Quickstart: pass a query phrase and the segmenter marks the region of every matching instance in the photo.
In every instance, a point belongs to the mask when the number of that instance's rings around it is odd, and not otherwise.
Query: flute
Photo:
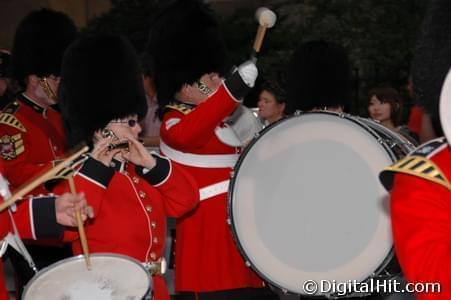
[[[114,149],[127,149],[129,148],[129,144],[128,141],[124,141],[126,142],[117,143],[117,144],[110,143],[107,148],[108,148],[109,152],[110,151]]]

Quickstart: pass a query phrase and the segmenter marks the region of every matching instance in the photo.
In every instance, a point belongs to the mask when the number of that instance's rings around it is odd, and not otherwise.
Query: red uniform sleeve
[[[451,192],[441,185],[410,175],[396,174],[394,185],[391,195],[391,216],[395,249],[401,266],[408,280],[413,283],[440,283],[441,293],[420,293],[416,296],[421,300],[440,300],[451,299]]]
[[[161,193],[165,210],[167,216],[174,217],[179,217],[193,209],[199,202],[199,190],[195,181],[190,174],[174,164],[168,159],[155,154],[152,154],[156,161],[156,166],[151,170],[144,172],[142,167],[137,167],[137,173],[144,178],[147,182],[155,187]]]
[[[226,117],[230,115],[239,104],[238,100],[233,97],[223,83],[215,93],[211,95],[208,99],[200,104],[192,111],[185,115],[176,111],[171,111],[165,114],[162,126],[161,125],[160,134],[162,138],[167,144],[179,149],[183,149],[186,151],[204,146],[212,137],[208,135],[214,134],[214,130]]]
[[[23,200],[17,205],[15,211],[12,212],[12,216],[22,239],[44,239],[61,240],[63,236],[63,226],[57,223],[55,209],[55,196],[43,196],[41,197],[36,197]]]

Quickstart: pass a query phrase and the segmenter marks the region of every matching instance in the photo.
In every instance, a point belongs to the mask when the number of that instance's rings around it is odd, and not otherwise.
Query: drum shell
[[[396,161],[414,149],[414,146],[400,137],[396,133],[384,128],[383,126],[371,120],[352,116],[345,114],[338,114],[326,112],[316,112],[314,113],[304,113],[297,116],[289,117],[274,124],[264,129],[259,136],[254,139],[245,150],[235,168],[234,173],[229,190],[229,201],[228,206],[229,212],[229,220],[234,237],[242,255],[251,267],[268,283],[286,292],[298,294],[303,294],[300,289],[287,286],[280,282],[275,282],[267,270],[261,270],[259,263],[254,261],[253,254],[246,250],[246,242],[242,242],[243,237],[242,232],[250,230],[246,225],[246,229],[238,228],[237,224],[240,213],[236,211],[249,211],[249,214],[242,218],[248,218],[252,219],[253,209],[248,204],[250,203],[238,204],[247,200],[238,199],[236,187],[240,178],[241,169],[246,163],[247,157],[262,154],[252,150],[256,147],[264,148],[263,144],[272,145],[277,144],[275,136],[272,141],[261,142],[268,135],[274,134],[276,128],[286,125],[289,122],[295,122],[307,116],[317,116],[329,119],[341,120],[358,127],[365,132],[369,139],[373,139],[379,146],[378,151],[383,152],[388,157],[387,164]],[[385,258],[377,267],[368,272],[366,277],[359,278],[358,282],[363,282],[376,277],[397,275],[399,271],[392,247],[390,247]],[[259,172],[255,176],[264,176],[265,172]],[[273,151],[268,147],[267,152]],[[280,236],[286,233],[279,232]],[[265,164],[264,159],[260,163]],[[270,185],[267,181],[265,185]],[[387,165],[381,165],[382,168]],[[380,184],[375,182],[374,185]]]
[[[78,289],[83,286],[107,291],[101,295],[103,295],[112,289],[111,296],[104,299],[151,299],[152,285],[152,280],[150,274],[142,264],[133,258],[123,255],[108,253],[96,253],[90,255],[92,267],[88,271],[83,255],[77,256],[62,260],[39,271],[30,281],[25,288],[22,298],[23,300],[56,299],[76,299],[69,293],[81,293],[75,289]],[[82,298],[87,300],[92,299],[99,300],[103,298],[97,293],[93,293],[89,295],[83,295]],[[126,282],[127,288],[124,288],[124,282]],[[65,286],[65,291],[60,289]],[[75,271],[77,275],[71,274]]]

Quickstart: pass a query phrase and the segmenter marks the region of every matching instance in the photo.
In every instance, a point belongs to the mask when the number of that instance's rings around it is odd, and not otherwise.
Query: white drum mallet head
[[[256,60],[256,54],[260,51],[262,44],[266,31],[267,28],[270,28],[274,26],[277,18],[275,13],[269,9],[265,7],[261,7],[259,8],[258,8],[255,15],[257,20],[259,24],[259,26],[255,39],[253,49],[253,60]]]

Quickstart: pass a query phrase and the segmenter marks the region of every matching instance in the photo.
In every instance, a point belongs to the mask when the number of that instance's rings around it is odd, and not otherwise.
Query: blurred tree
[[[275,11],[278,17],[275,27],[268,31],[259,58],[259,68],[262,75],[259,80],[268,77],[283,81],[284,71],[293,51],[302,42],[314,39],[323,39],[337,42],[348,50],[353,67],[354,80],[353,113],[366,115],[366,93],[369,88],[381,83],[389,83],[405,95],[404,86],[410,70],[410,63],[414,49],[415,42],[427,2],[423,0],[303,0],[268,0],[262,2],[268,7]],[[88,32],[108,31],[123,34],[129,39],[139,52],[143,51],[147,40],[152,16],[158,3],[165,0],[111,0],[112,6],[110,11],[91,20],[84,30]],[[244,6],[231,15],[220,17],[230,55],[230,62],[239,63],[249,56],[257,28],[257,23],[254,17],[255,7]],[[256,105],[256,92],[246,99],[247,105]]]
[[[274,78],[283,81],[283,73],[294,49],[302,42],[315,39],[322,39],[336,42],[342,45],[348,50],[353,69],[354,78],[353,87],[353,113],[366,115],[366,94],[369,88],[382,83],[388,83],[397,88],[405,95],[404,86],[408,76],[416,39],[426,7],[428,1],[420,0],[377,0],[274,0],[266,1],[265,5],[275,11],[278,17],[277,25],[268,31],[259,59],[259,68],[263,76]],[[224,29],[233,60],[238,61],[249,54],[257,27],[256,21],[251,17],[255,8],[243,8],[232,15],[223,18]],[[248,103],[253,103],[256,99],[248,99]]]

